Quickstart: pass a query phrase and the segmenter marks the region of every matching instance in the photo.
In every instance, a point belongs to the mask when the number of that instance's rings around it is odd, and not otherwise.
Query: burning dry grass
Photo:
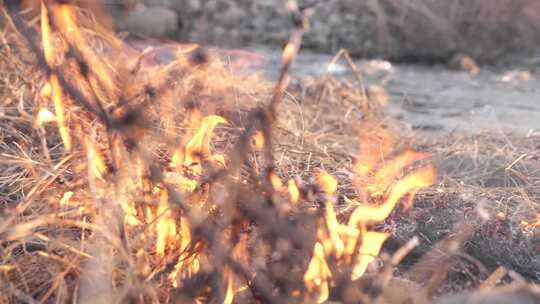
[[[287,67],[294,58],[302,35],[302,13],[292,8],[298,25],[284,53],[282,74],[275,88],[262,78],[237,75],[201,48],[180,48],[171,64],[153,63],[150,50],[138,53],[95,25],[92,18],[68,4],[43,1],[40,31],[34,31],[8,6],[10,21],[2,33],[2,88],[3,98],[0,190],[3,196],[0,229],[2,248],[0,260],[1,300],[7,302],[186,302],[322,302],[328,300],[352,303],[377,301],[383,303],[428,302],[441,285],[464,244],[477,228],[463,219],[456,220],[455,235],[438,243],[406,273],[410,280],[397,280],[392,274],[402,259],[422,241],[413,237],[392,254],[379,252],[393,231],[388,223],[403,214],[392,210],[411,207],[416,191],[435,183],[435,170],[426,153],[414,151],[392,129],[391,122],[382,121],[361,87],[326,79],[312,83],[300,83],[286,93]],[[538,292],[513,273],[514,290],[533,295]],[[485,224],[487,217],[481,206],[474,205],[468,216]],[[516,169],[525,156],[510,164],[508,170]],[[360,132],[353,122],[361,122]]]
[[[538,280],[539,245],[537,218],[539,210],[540,191],[540,168],[538,151],[540,142],[538,135],[516,136],[511,134],[487,132],[475,135],[451,134],[447,138],[423,140],[416,137],[405,139],[408,135],[397,130],[398,126],[387,120],[380,123],[401,135],[402,142],[412,142],[416,150],[431,153],[439,170],[438,186],[421,191],[417,197],[414,208],[404,212],[396,212],[382,225],[392,233],[384,248],[389,251],[394,251],[415,236],[421,237],[419,244],[405,260],[404,265],[409,265],[415,262],[437,243],[452,234],[456,223],[476,213],[476,208],[480,203],[491,215],[490,221],[475,223],[475,232],[464,247],[464,251],[452,272],[448,283],[441,286],[437,293],[441,294],[475,287],[492,271],[501,265],[534,281]],[[313,126],[307,133],[317,133],[317,141],[325,143],[305,150],[313,166],[322,166],[340,179],[340,194],[354,195],[354,184],[347,178],[359,153],[355,146],[351,147],[346,144],[357,139],[356,129],[347,124],[349,119],[361,120],[362,112],[339,92],[345,85],[336,86],[332,81],[323,80],[312,83],[305,83],[295,96],[310,96],[301,92],[317,92],[315,102],[322,96],[327,97],[324,104],[309,102],[299,98],[303,111],[303,117],[289,117],[283,124],[300,123]],[[325,125],[335,125],[336,133],[318,131]],[[324,150],[325,145],[328,153],[315,153],[311,151]],[[308,166],[300,161],[296,169]],[[336,208],[345,208],[346,204],[338,204]],[[288,150],[298,151],[298,145]],[[322,111],[326,115],[316,115]],[[334,89],[334,94],[327,93]],[[335,143],[335,150],[330,143]],[[284,153],[291,157],[292,153]],[[313,118],[322,124],[316,123]]]

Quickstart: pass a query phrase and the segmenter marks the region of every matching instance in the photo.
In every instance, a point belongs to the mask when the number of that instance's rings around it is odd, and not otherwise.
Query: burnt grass
[[[407,268],[432,248],[434,244],[455,233],[455,224],[463,220],[474,222],[475,231],[470,239],[464,244],[462,262],[472,267],[473,271],[458,268],[454,274],[465,273],[466,280],[459,283],[477,281],[498,267],[503,266],[513,270],[534,282],[540,282],[540,227],[534,226],[524,227],[526,223],[534,223],[538,209],[540,166],[538,151],[540,147],[540,138],[533,136],[528,138],[490,132],[486,132],[475,135],[450,134],[447,139],[437,139],[422,147],[437,152],[440,184],[417,195],[413,209],[396,211],[387,223],[392,232],[392,237],[385,245],[387,250],[392,251],[414,236],[419,236],[420,243],[403,262],[403,267]],[[486,223],[475,222],[474,215],[479,206],[486,209],[492,216]],[[475,146],[482,147],[480,154],[475,151]],[[517,162],[513,163],[520,155],[527,155]]]
[[[516,271],[529,279],[537,282],[539,281],[540,257],[539,249],[540,239],[540,233],[537,228],[533,233],[526,233],[518,228],[519,223],[494,219],[485,223],[476,225],[476,230],[472,238],[465,243],[463,252],[481,263],[487,269],[475,269],[476,275],[468,279],[479,280],[494,270],[500,265]],[[414,208],[407,212],[396,214],[391,220],[394,224],[392,237],[386,244],[386,250],[394,251],[415,235],[420,237],[420,243],[403,262],[402,266],[406,267],[413,264],[432,248],[433,244],[444,239],[452,233],[456,223],[472,214],[477,206],[477,202],[473,200],[465,200],[457,193],[436,194],[438,195],[428,194],[419,195]]]

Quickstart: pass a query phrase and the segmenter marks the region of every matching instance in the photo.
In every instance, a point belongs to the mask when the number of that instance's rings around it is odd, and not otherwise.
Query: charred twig
[[[288,76],[290,68],[296,57],[301,44],[302,38],[306,29],[307,18],[312,11],[311,7],[305,8],[301,11],[295,1],[288,1],[288,8],[291,14],[294,27],[288,42],[285,46],[282,56],[282,64],[280,70],[279,77],[274,89],[273,95],[269,105],[269,110],[271,118],[271,122],[275,120],[275,112],[277,107],[283,98],[283,96],[288,85],[289,80],[289,76]]]
[[[281,66],[278,79],[274,89],[272,97],[268,106],[267,114],[268,118],[268,127],[263,127],[262,131],[266,141],[265,149],[266,167],[266,174],[269,174],[273,167],[274,161],[272,151],[271,127],[277,118],[276,115],[277,108],[282,100],[289,82],[289,70],[297,55],[306,29],[308,16],[312,13],[311,5],[300,9],[299,8],[295,1],[287,1],[288,9],[291,14],[294,28],[293,29],[288,42],[283,49]]]

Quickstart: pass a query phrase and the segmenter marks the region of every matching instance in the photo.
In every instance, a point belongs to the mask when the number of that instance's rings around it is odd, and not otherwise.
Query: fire
[[[328,196],[332,196],[334,194],[337,189],[338,183],[336,179],[325,171],[321,171],[318,175],[318,182],[321,188]]]
[[[537,228],[540,227],[540,213],[537,213],[535,219],[531,220],[533,221],[528,221],[522,220],[521,223],[522,228],[529,231],[532,231]]]
[[[211,137],[215,129],[218,124],[226,124],[228,123],[223,117],[215,115],[206,116],[201,121],[199,112],[197,111],[191,113],[190,122],[190,130],[197,130],[190,138],[190,133],[187,134],[189,139],[186,144],[177,149],[173,155],[171,165],[174,167],[179,168],[183,166],[190,169],[195,174],[200,175],[202,172],[202,161],[209,160],[216,164],[224,164],[223,156],[210,154],[210,143]]]
[[[336,216],[332,202],[328,200],[326,203],[326,221],[328,233],[327,237],[323,236],[325,235],[319,231],[319,237],[325,249],[325,254],[329,255],[333,253],[339,259],[343,254],[345,249],[345,245],[342,239],[340,234],[341,228]]]
[[[370,231],[362,235],[362,244],[361,244],[357,261],[353,261],[354,265],[351,278],[353,280],[359,279],[365,272],[369,264],[374,261],[377,256],[378,256],[384,242],[388,238],[389,234],[378,232]]]
[[[188,221],[183,217],[181,217],[178,226],[179,224],[180,231],[178,235],[180,239],[180,244],[177,250],[181,253],[178,258],[177,262],[175,265],[174,269],[170,274],[168,278],[172,282],[172,286],[176,288],[179,287],[177,278],[184,276],[189,276],[198,272],[200,268],[200,260],[198,254],[195,253],[191,254],[189,252],[189,247],[191,244],[191,232]]]
[[[359,178],[365,178],[372,170],[394,147],[397,141],[397,137],[385,131],[378,132],[378,130],[382,130],[380,127],[374,124],[366,124],[365,128],[362,129],[362,133],[360,135],[360,148],[355,165],[355,172]]]
[[[106,165],[102,155],[99,150],[91,139],[86,139],[86,149],[89,169],[92,174],[92,177],[102,180],[105,180],[104,176],[106,171]]]
[[[177,235],[176,224],[173,218],[169,209],[168,195],[166,190],[161,190],[159,206],[158,206],[156,215],[158,219],[157,220],[156,229],[157,233],[156,252],[158,255],[163,256],[167,248],[174,249],[176,244]]]
[[[132,193],[137,190],[137,182],[134,180],[124,172],[119,173],[117,177],[117,183],[122,186],[116,189],[107,183],[110,177],[107,174],[109,169],[103,154],[96,145],[94,136],[91,136],[85,139],[87,163],[90,184],[95,188],[96,194],[102,197],[114,198],[121,208],[124,213],[124,222],[130,226],[136,226],[141,225],[132,197]]]
[[[138,226],[142,224],[138,217],[138,213],[135,207],[134,201],[132,200],[130,195],[133,190],[134,192],[134,184],[130,181],[122,182],[118,182],[125,185],[124,191],[119,191],[116,197],[124,214],[124,222],[129,226]]]
[[[41,108],[38,112],[38,113],[35,120],[35,124],[38,128],[43,126],[43,125],[47,123],[56,122],[57,120],[55,115],[47,109],[45,108]]]
[[[318,181],[321,188],[326,195],[326,209],[323,227],[319,227],[317,235],[318,241],[315,245],[313,256],[304,277],[306,286],[311,293],[316,296],[318,302],[325,302],[328,297],[328,281],[332,276],[326,261],[331,257],[337,261],[337,265],[351,270],[351,280],[356,280],[363,276],[369,266],[376,258],[389,234],[384,232],[370,231],[368,226],[385,221],[400,200],[409,194],[409,205],[418,190],[433,184],[436,178],[436,171],[432,165],[426,165],[409,173],[404,177],[399,179],[407,167],[412,166],[416,161],[426,158],[428,154],[407,150],[386,162],[381,162],[391,151],[396,142],[395,138],[388,133],[381,129],[377,129],[377,133],[369,133],[360,137],[360,152],[355,167],[358,180],[357,186],[370,195],[371,200],[378,200],[380,204],[373,204],[346,199],[350,207],[355,207],[346,225],[339,223],[333,204],[333,197],[338,187],[337,180],[323,170],[318,176]]]
[[[284,186],[282,181],[279,177],[275,172],[271,172],[269,175],[270,182],[274,190],[278,192],[282,191]]]
[[[99,75],[101,82],[101,84],[106,86],[106,92],[113,92],[116,90],[115,83],[111,74],[111,70],[106,68],[104,64],[90,48],[89,44],[83,36],[76,21],[76,13],[73,6],[64,4],[58,6],[58,9],[53,11],[55,16],[55,20],[57,20],[59,29],[69,41],[71,45],[79,49],[83,58],[86,60],[88,65],[92,66],[92,69],[95,75]],[[92,84],[97,86],[97,83]]]
[[[203,169],[202,162],[206,160],[211,162],[215,165],[224,165],[225,161],[223,157],[219,155],[211,153],[210,144],[211,138],[214,131],[218,124],[225,124],[229,123],[223,117],[214,115],[207,116],[201,119],[200,111],[193,111],[190,116],[190,128],[186,136],[186,144],[177,149],[174,153],[171,162],[171,167],[181,171],[174,172],[168,175],[166,179],[170,182],[178,187],[180,191],[191,192],[194,190],[197,184],[197,179],[202,173]],[[175,247],[182,253],[179,257],[173,272],[169,275],[169,279],[174,287],[178,287],[178,283],[177,278],[186,275],[188,276],[198,272],[200,265],[199,257],[197,253],[188,253],[191,242],[191,234],[189,223],[186,218],[181,217],[178,224],[180,232],[177,234],[176,229],[176,223],[169,218],[164,218],[165,222],[156,228],[158,242],[156,246],[156,252],[162,255],[167,239],[173,240],[180,238],[180,244]],[[206,193],[200,202],[205,201],[208,194]],[[189,171],[193,176],[187,176],[185,170]],[[163,206],[168,208],[168,202],[163,202]],[[227,294],[227,297],[232,297],[232,295]],[[228,277],[233,274],[227,274]]]
[[[298,202],[300,198],[300,191],[296,183],[293,179],[288,180],[286,186],[281,179],[276,173],[272,171],[269,175],[270,184],[272,185],[273,190],[277,193],[287,197],[287,202],[294,204]]]
[[[337,221],[336,214],[334,210],[332,198],[337,189],[338,183],[336,179],[325,171],[320,171],[318,177],[318,181],[323,191],[327,196],[325,207],[326,213],[327,235],[326,237],[323,229],[319,229],[318,233],[320,242],[321,242],[325,251],[326,255],[330,255],[333,252],[338,259],[342,256],[345,246],[339,235],[339,222]]]
[[[329,294],[329,287],[328,283],[332,276],[332,275],[325,258],[325,254],[323,245],[317,242],[314,247],[313,253],[313,257],[309,264],[308,269],[304,275],[304,282],[306,287],[310,293],[315,294],[315,300],[317,303],[321,303],[325,302],[328,298]]]
[[[61,206],[64,206],[68,204],[74,193],[71,191],[66,191],[62,196],[62,197],[59,202]]]
[[[383,221],[395,207],[395,206],[400,199],[407,194],[413,193],[417,189],[429,186],[434,183],[436,176],[434,168],[430,166],[417,170],[403,179],[398,181],[391,189],[388,198],[380,205],[361,205],[357,207],[351,216],[349,222],[349,226],[354,227],[360,224],[371,224]]]
[[[41,26],[44,54],[46,62],[53,71],[50,76],[49,80],[50,90],[50,94],[54,105],[56,120],[58,124],[59,132],[66,150],[70,152],[72,145],[70,134],[68,130],[64,106],[64,98],[62,90],[55,72],[57,61],[56,63],[55,54],[56,54],[50,25],[49,14],[47,7],[43,1],[41,1]]]
[[[233,303],[234,295],[234,291],[233,287],[234,279],[232,270],[228,269],[226,269],[225,274],[226,283],[227,285],[225,298],[223,302],[225,304],[231,304]]]
[[[300,192],[296,183],[293,179],[290,179],[287,184],[288,193],[289,193],[290,202],[293,203],[293,204],[298,202],[300,198]]]
[[[414,162],[418,160],[426,158],[429,155],[425,153],[421,153],[414,151],[410,150],[406,150],[406,151],[394,158],[389,161],[381,168],[375,173],[373,185],[377,185],[382,186],[385,188],[397,178],[402,172],[405,167],[410,165]]]
[[[229,121],[218,115],[203,116],[199,110],[190,110],[188,118],[188,128],[179,144],[166,151],[172,160],[162,165],[165,169],[163,176],[155,177],[145,154],[135,149],[128,151],[121,138],[97,137],[93,128],[91,136],[84,133],[86,125],[76,119],[75,102],[69,107],[67,93],[60,84],[59,71],[65,63],[58,57],[65,56],[67,49],[72,46],[92,69],[88,74],[80,73],[74,76],[74,84],[96,92],[90,100],[96,105],[118,99],[120,88],[118,81],[119,75],[114,68],[94,51],[77,17],[77,11],[72,5],[41,1],[41,30],[44,56],[51,73],[41,93],[42,97],[54,101],[54,114],[43,106],[36,115],[35,125],[41,128],[45,123],[56,122],[65,149],[69,152],[77,148],[79,143],[86,155],[89,186],[100,200],[113,202],[123,215],[124,226],[131,232],[144,228],[142,249],[135,251],[137,260],[145,265],[145,275],[152,272],[146,269],[152,262],[157,265],[167,264],[167,286],[181,288],[182,280],[209,269],[222,271],[220,281],[211,284],[222,285],[223,303],[233,303],[236,293],[252,279],[250,269],[241,275],[230,264],[206,265],[210,256],[206,241],[201,239],[201,224],[191,217],[189,212],[174,205],[172,199],[177,191],[185,204],[205,213],[201,219],[211,213],[204,208],[212,209],[209,192],[212,188],[201,181],[207,170],[226,167],[227,163],[225,157],[212,151],[212,138],[218,125],[227,125]],[[356,191],[367,195],[354,199],[345,198],[353,210],[346,224],[340,222],[335,204],[338,200],[338,180],[326,171],[320,170],[315,178],[323,195],[324,211],[317,220],[315,244],[303,280],[311,300],[321,304],[329,298],[334,266],[349,271],[351,281],[362,277],[379,254],[389,234],[373,230],[373,225],[384,221],[402,199],[409,197],[405,207],[410,207],[417,190],[435,183],[436,176],[435,167],[428,165],[408,171],[416,162],[426,158],[428,154],[409,150],[392,157],[391,153],[397,143],[397,137],[372,124],[360,137],[360,150],[354,167]],[[273,189],[269,199],[278,198],[288,204],[298,203],[302,197],[299,185],[293,178],[285,182],[274,172],[270,172],[268,180]],[[249,269],[248,233],[243,232],[230,238],[236,242],[230,246],[231,258],[244,268]],[[259,131],[252,136],[253,149],[261,150],[272,142]],[[284,61],[290,62],[298,50],[294,44],[287,44],[283,55]],[[166,133],[175,135],[172,114],[167,112]],[[60,200],[60,206],[68,206],[75,193],[66,191]],[[223,229],[233,234],[245,223],[239,223],[237,228],[227,222]],[[150,247],[154,261],[146,261],[143,253]],[[107,140],[110,149],[101,151],[101,143]],[[110,39],[113,48],[117,47],[115,39]],[[61,38],[54,35],[53,29],[59,32]]]
[[[261,131],[257,131],[253,136],[253,145],[255,149],[255,150],[259,151],[263,149],[265,144],[265,141],[263,133]]]
[[[210,153],[210,142],[211,136],[215,128],[219,124],[227,124],[227,122],[222,116],[212,115],[202,119],[200,127],[186,146],[185,149],[186,152],[184,162],[184,166],[190,166],[196,174],[201,174],[202,170],[201,163],[204,160],[220,161],[221,159]]]
[[[241,280],[235,276],[231,268],[226,266],[225,271],[225,280],[227,285],[225,298],[223,303],[229,304],[233,303],[234,296],[237,291],[242,290],[245,286],[235,289],[236,286],[240,285]],[[235,260],[240,262],[244,267],[247,263],[246,259],[247,257],[247,249],[248,251],[247,242],[248,240],[247,235],[243,234],[240,238],[239,242],[234,246],[232,255]]]

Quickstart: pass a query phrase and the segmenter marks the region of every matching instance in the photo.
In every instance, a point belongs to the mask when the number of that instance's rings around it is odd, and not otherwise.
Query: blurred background
[[[509,130],[524,134],[538,131],[540,116],[540,107],[537,103],[540,85],[536,72],[540,62],[540,1],[532,0],[361,0],[330,0],[326,1],[297,1],[300,7],[314,6],[313,14],[309,20],[309,28],[302,43],[302,52],[293,67],[293,75],[319,77],[329,72],[335,75],[351,74],[349,63],[342,61],[330,67],[327,65],[341,48],[350,53],[367,85],[380,85],[388,92],[389,109],[393,116],[405,122],[412,129],[431,134],[439,134],[457,130],[472,132],[488,129]],[[287,41],[292,21],[286,10],[286,0],[104,0],[107,11],[112,14],[116,29],[133,37],[159,37],[183,43],[193,42],[208,46],[241,49],[264,56],[266,63],[258,69],[268,74],[276,74],[283,44]],[[252,56],[244,58],[244,62],[256,62]],[[155,46],[158,41],[144,43]]]

